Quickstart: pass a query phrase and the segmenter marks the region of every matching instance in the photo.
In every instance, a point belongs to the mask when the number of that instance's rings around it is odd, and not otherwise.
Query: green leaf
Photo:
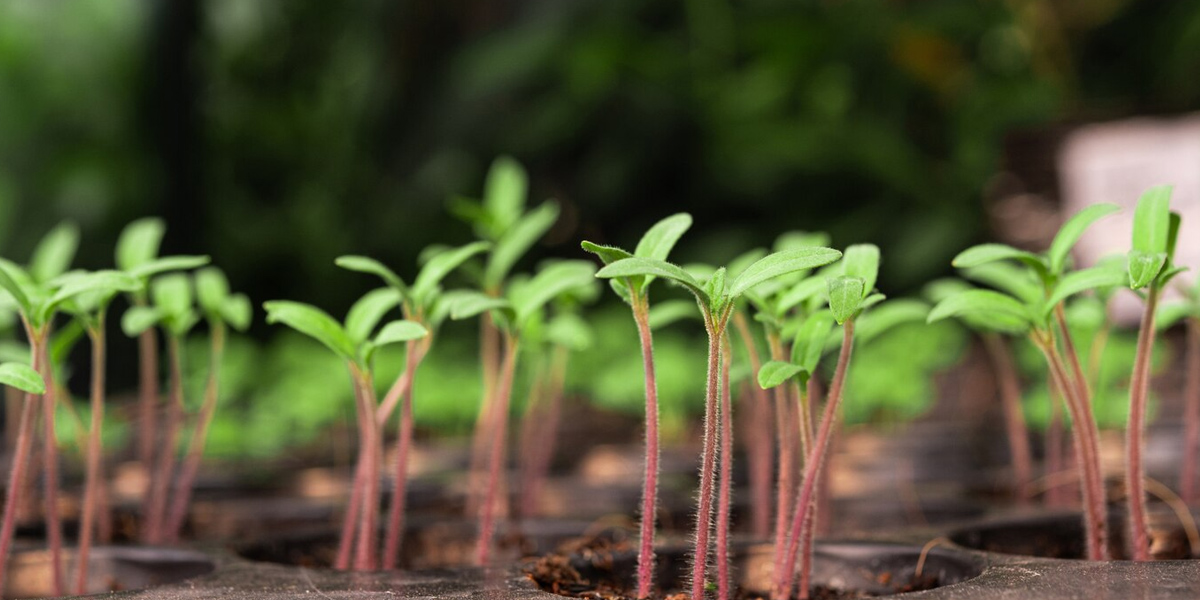
[[[1155,320],[1156,328],[1160,331],[1166,330],[1187,318],[1200,318],[1200,311],[1197,306],[1190,303],[1181,302],[1159,305]]]
[[[1152,283],[1163,269],[1168,257],[1167,252],[1147,253],[1134,249],[1129,251],[1128,260],[1128,286],[1135,291]]]
[[[880,255],[879,248],[872,244],[856,244],[846,248],[842,262],[844,269],[844,276],[861,278],[864,282],[864,298],[874,290],[880,262]]]
[[[162,219],[155,217],[145,217],[131,222],[124,228],[118,239],[115,254],[115,264],[120,270],[129,271],[153,259],[158,253],[165,230],[165,224]]]
[[[111,270],[103,270],[93,272],[83,273],[66,279],[61,287],[53,294],[49,300],[38,307],[38,320],[43,323],[51,316],[58,306],[69,299],[86,294],[98,294],[100,298],[95,298],[89,304],[95,303],[97,309],[102,308],[112,296],[119,292],[131,292],[141,288],[141,281],[129,274],[121,271]]]
[[[638,243],[633,254],[638,257],[662,260],[666,260],[670,252],[681,237],[692,225],[692,217],[686,213],[677,213],[659,221],[646,232]]]
[[[963,270],[963,277],[990,286],[1013,296],[1028,304],[1036,304],[1042,301],[1045,296],[1043,285],[1028,270],[1008,262],[992,262]]]
[[[663,278],[682,285],[698,297],[705,306],[710,306],[709,298],[701,283],[694,277],[682,268],[666,261],[637,257],[633,257],[616,261],[600,269],[594,276],[601,278],[626,278],[640,276],[650,276]]]
[[[45,394],[46,388],[43,378],[33,369],[27,365],[11,362],[0,364],[0,384],[9,386],[31,394]]]
[[[48,350],[52,364],[59,365],[64,364],[73,348],[83,336],[85,331],[84,325],[79,318],[71,321],[64,326],[57,329],[52,333],[48,346]]]
[[[808,373],[815,373],[825,349],[825,342],[829,337],[834,325],[833,314],[825,310],[808,317],[797,331],[793,341],[791,358],[792,362],[800,366]]]
[[[150,260],[127,270],[133,276],[145,279],[164,272],[189,270],[203,266],[210,262],[210,258],[205,255],[180,255],[159,258]]]
[[[1010,296],[991,290],[973,289],[945,298],[933,307],[926,320],[929,324],[950,317],[956,317],[972,315],[987,319],[993,317],[997,317],[1009,323],[1016,321],[1024,324],[1027,328],[1032,325],[1033,320],[1026,306]]]
[[[26,288],[33,283],[20,267],[9,261],[0,259],[0,286],[12,296],[22,314],[32,316],[33,306]]]
[[[716,309],[721,308],[715,304],[725,298],[726,282],[726,269],[723,267],[714,271],[704,283],[705,292],[714,304],[711,308]]]
[[[514,290],[509,297],[516,315],[516,326],[521,327],[523,322],[555,298],[576,288],[592,285],[596,271],[593,262],[580,260],[566,260],[553,263],[539,271],[523,288],[521,294]]]
[[[1167,260],[1168,264],[1173,263],[1177,245],[1178,237],[1182,222],[1182,215],[1172,210],[1169,215],[1168,239],[1167,248],[1168,259]]]
[[[566,313],[557,315],[551,320],[546,329],[546,338],[553,344],[574,351],[584,351],[594,344],[594,336],[588,323],[577,314]]]
[[[522,166],[513,158],[506,156],[499,156],[491,165],[484,184],[483,207],[489,218],[491,227],[496,234],[503,235],[520,217],[524,208],[527,194],[527,175]]]
[[[369,257],[357,255],[345,255],[335,259],[335,264],[340,267],[352,271],[376,275],[382,279],[387,285],[396,289],[403,295],[407,293],[407,288],[402,279],[390,269],[378,261]]]
[[[152,281],[151,288],[151,294],[154,304],[162,310],[168,319],[181,317],[192,310],[193,296],[192,298],[191,278],[181,273],[172,273],[160,277]]]
[[[735,278],[743,272],[747,267],[761,259],[768,254],[767,250],[763,248],[754,248],[754,249],[744,252],[736,257],[727,264],[727,277]],[[755,292],[762,292],[761,288],[756,288]]]
[[[896,299],[880,305],[869,312],[863,314],[856,323],[855,336],[860,343],[865,343],[902,324],[913,322],[924,322],[928,316],[930,307],[927,303],[913,299]]]
[[[224,274],[218,267],[207,267],[196,272],[194,276],[197,300],[201,308],[208,314],[220,314],[230,293],[228,282]]]
[[[776,387],[784,383],[805,370],[801,366],[786,362],[773,360],[766,363],[761,366],[757,374],[757,382],[762,389],[768,389]]]
[[[477,292],[466,292],[455,296],[450,304],[449,311],[450,318],[454,320],[460,320],[474,317],[489,311],[500,311],[511,317],[512,311],[512,304],[506,299],[493,297]]]
[[[1090,205],[1078,212],[1064,223],[1050,245],[1047,255],[1050,272],[1056,275],[1061,275],[1064,271],[1066,260],[1071,250],[1088,227],[1098,220],[1120,210],[1119,205],[1108,203]]]
[[[368,339],[384,315],[398,306],[402,300],[398,291],[390,286],[369,291],[360,298],[350,309],[345,320],[344,330],[355,345],[360,344]]]
[[[162,310],[156,307],[135,305],[126,310],[122,317],[121,324],[122,330],[128,337],[136,337],[145,331],[157,325],[165,316]]]
[[[1116,268],[1106,265],[1071,272],[1065,275],[1053,289],[1043,305],[1042,310],[1042,318],[1046,317],[1062,302],[1074,295],[1085,291],[1099,289],[1123,286],[1126,282],[1127,276],[1123,269]]]
[[[669,300],[650,306],[649,323],[652,330],[657,330],[681,320],[692,318],[701,318],[695,301],[685,300]]]
[[[864,299],[865,281],[859,277],[839,276],[841,277],[832,278],[827,281],[830,308],[833,315],[838,324],[842,324],[847,320],[854,317],[861,307]]]
[[[1047,267],[1042,257],[1036,254],[1001,244],[990,243],[978,245],[967,249],[956,256],[952,261],[952,265],[957,268],[969,268],[1001,260],[1016,260],[1032,267],[1040,273],[1046,271]]]
[[[405,320],[396,320],[386,324],[374,339],[373,342],[376,347],[419,339],[427,336],[429,332],[425,327],[420,324],[413,321]]]
[[[585,240],[581,244],[582,249],[598,256],[603,264],[606,265],[621,259],[633,257],[633,255],[619,247],[599,245]]]
[[[1163,289],[1174,277],[1189,270],[1189,267],[1178,266],[1174,266],[1170,268],[1162,270],[1157,278],[1156,285]]]
[[[772,249],[776,252],[806,247],[821,246],[829,246],[831,239],[830,235],[824,232],[787,231],[780,235],[775,241]]]
[[[297,302],[280,300],[264,302],[267,323],[280,323],[290,327],[318,341],[342,358],[349,361],[356,361],[356,351],[355,344],[340,324],[325,312],[313,306]]]
[[[730,298],[736,298],[749,289],[759,284],[779,276],[832,263],[842,256],[841,252],[833,249],[820,247],[807,247],[773,253],[757,261],[749,266],[732,281],[726,293]]]
[[[1140,197],[1135,211],[1133,223],[1133,249],[1144,255],[1164,254],[1168,252],[1168,244],[1170,236],[1170,211],[1169,204],[1173,186],[1164,185],[1150,188]]]
[[[482,241],[473,243],[454,249],[441,252],[431,258],[418,273],[411,290],[411,296],[418,305],[427,306],[441,281],[449,274],[473,256],[485,251],[491,247],[491,243]]]
[[[58,225],[43,237],[34,250],[30,264],[29,272],[36,281],[45,282],[66,272],[74,258],[79,244],[79,228],[74,224],[67,221]]]
[[[498,289],[515,264],[553,225],[557,220],[560,208],[555,201],[547,201],[521,218],[499,238],[491,254],[484,271],[484,284],[487,289]]]
[[[227,297],[220,311],[220,316],[222,320],[235,330],[240,331],[245,331],[250,326],[253,313],[252,304],[247,296],[239,293]]]

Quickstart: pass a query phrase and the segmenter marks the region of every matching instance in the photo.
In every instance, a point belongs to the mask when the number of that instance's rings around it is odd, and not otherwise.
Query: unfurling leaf
[[[1168,256],[1166,252],[1148,253],[1134,249],[1129,252],[1128,261],[1128,284],[1131,289],[1137,290],[1149,285],[1161,272],[1167,260]]]
[[[854,317],[861,307],[864,299],[865,281],[859,277],[841,276],[827,280],[830,309],[838,324],[842,324],[849,319]]]
[[[1168,245],[1170,237],[1170,212],[1169,203],[1173,186],[1164,185],[1150,188],[1140,196],[1135,212],[1133,223],[1133,240],[1132,249],[1144,255],[1149,254],[1168,253]]]

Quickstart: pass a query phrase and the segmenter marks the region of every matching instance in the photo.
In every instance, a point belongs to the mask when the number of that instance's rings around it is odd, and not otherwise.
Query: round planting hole
[[[1064,559],[1083,559],[1085,555],[1085,536],[1081,513],[1061,512],[1009,518],[991,521],[958,529],[948,536],[954,543],[963,547],[997,553]],[[1161,560],[1197,558],[1186,529],[1177,516],[1171,511],[1155,511],[1150,514],[1151,551],[1154,557]],[[1109,555],[1117,559],[1128,558],[1125,540],[1125,520],[1119,511],[1111,511],[1108,519]]]

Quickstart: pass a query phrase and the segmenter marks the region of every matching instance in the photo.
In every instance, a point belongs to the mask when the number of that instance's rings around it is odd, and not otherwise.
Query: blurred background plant
[[[58,2],[19,0],[0,4],[0,252],[23,261],[40,235],[64,218],[82,226],[79,267],[105,268],[117,233],[132,218],[157,213],[170,223],[164,253],[208,253],[251,298],[299,297],[340,315],[370,283],[337,270],[332,256],[366,253],[392,265],[412,265],[419,249],[433,243],[464,244],[472,234],[444,209],[449,197],[476,195],[493,156],[511,153],[528,168],[534,199],[558,197],[564,215],[527,264],[549,255],[579,257],[577,238],[625,245],[662,215],[685,208],[696,217],[696,232],[678,248],[680,260],[719,263],[790,228],[829,231],[836,247],[871,240],[888,256],[879,287],[894,295],[947,272],[956,251],[989,235],[984,198],[1002,165],[1006,134],[1089,119],[1190,110],[1200,106],[1200,4],[1176,2],[1018,0],[966,3],[957,0],[747,1],[691,0],[385,2],[369,0],[351,3],[221,0]],[[329,420],[349,419],[350,403],[328,401],[343,393],[326,358],[257,322],[249,341],[230,341],[224,382],[231,403],[213,426],[211,452],[267,455],[314,438]],[[613,306],[595,311],[596,344],[577,359],[568,388],[603,405],[639,409],[640,388],[624,345],[632,328]],[[419,422],[463,431],[474,416],[473,330],[452,324],[425,368],[442,376],[423,377]],[[924,379],[889,385],[852,375],[846,405],[850,420],[914,414],[932,396]],[[680,374],[702,364],[694,331],[684,328],[657,337],[667,429],[683,425],[670,411],[700,397]],[[882,338],[859,359],[886,367],[902,356],[928,371],[943,358],[907,349],[939,338],[905,327]],[[112,385],[133,388],[137,362],[133,342],[112,335]],[[78,355],[70,385],[80,396],[86,381],[86,357]],[[397,356],[381,356],[381,379],[400,367]]]

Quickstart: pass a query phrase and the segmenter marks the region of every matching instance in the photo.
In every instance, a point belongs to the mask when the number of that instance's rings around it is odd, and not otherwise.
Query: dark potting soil
[[[998,522],[961,530],[951,536],[954,542],[965,547],[998,553],[1060,559],[1081,559],[1085,558],[1084,533],[1080,517],[1076,515],[1048,515],[1039,517]],[[1193,552],[1186,530],[1173,514],[1152,514],[1149,532],[1151,543],[1151,556],[1156,560],[1183,560],[1199,558]],[[1129,559],[1124,520],[1114,513],[1109,518],[1109,556],[1118,560]]]
[[[601,537],[593,537],[564,545],[558,552],[538,558],[526,566],[526,572],[541,590],[563,596],[596,600],[637,600],[632,576],[626,559],[635,551],[629,541],[615,541]],[[904,581],[893,581],[892,574],[884,572],[876,576],[876,582],[896,594],[933,589],[941,585],[936,576],[911,577]],[[810,600],[845,600],[875,597],[881,595],[864,591],[835,589],[825,586],[812,586],[809,593]],[[673,588],[657,591],[650,597],[654,600],[689,600],[689,593]],[[739,588],[735,590],[733,600],[767,600],[768,594],[760,590]],[[587,572],[585,576],[577,566]]]

